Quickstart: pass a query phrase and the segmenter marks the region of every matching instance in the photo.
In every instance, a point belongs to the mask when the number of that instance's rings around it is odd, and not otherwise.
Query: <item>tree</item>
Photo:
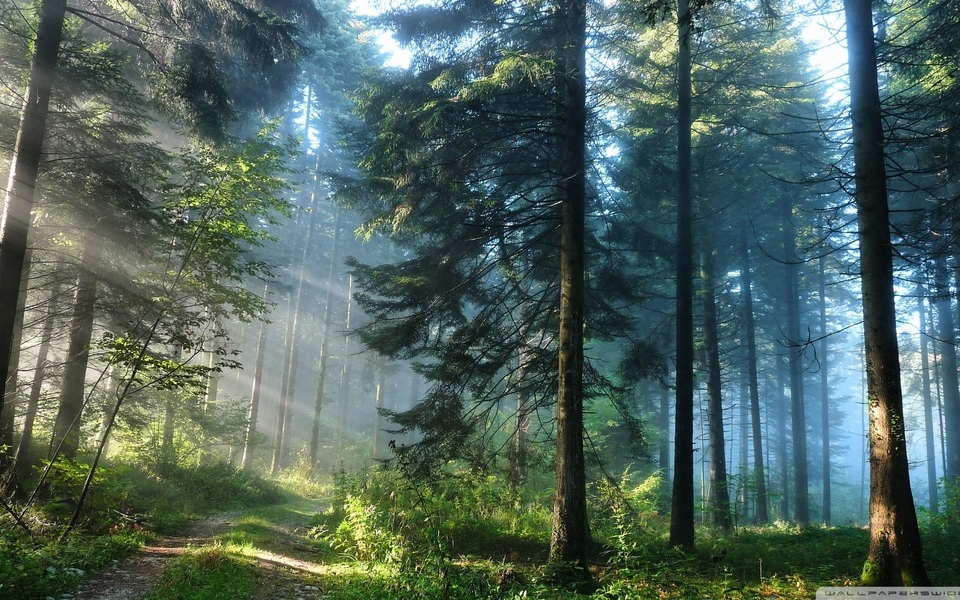
[[[31,210],[35,200],[37,183],[50,99],[61,42],[66,8],[66,0],[44,0],[40,7],[40,18],[33,47],[33,53],[14,154],[5,196],[2,220],[0,224],[0,325],[0,373],[7,374],[11,364],[12,347],[15,331],[16,309],[27,244]],[[0,411],[7,407],[0,405]]]
[[[890,224],[884,157],[884,136],[879,93],[872,7],[870,0],[844,0],[849,61],[850,97],[855,172],[855,191],[860,249],[870,441],[870,547],[861,579],[865,585],[930,585],[923,563],[921,543],[909,477],[896,327]]]
[[[679,49],[677,70],[678,76],[678,151],[676,301],[676,395],[674,479],[670,523],[670,544],[689,550],[694,549],[693,417],[693,395],[694,391],[693,370],[693,259],[691,167],[692,92],[691,75],[691,22],[693,17],[688,0],[678,0]]]

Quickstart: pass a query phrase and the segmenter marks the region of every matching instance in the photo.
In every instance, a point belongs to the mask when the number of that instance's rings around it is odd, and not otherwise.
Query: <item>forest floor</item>
[[[269,522],[254,513],[236,511],[224,513],[195,522],[179,533],[163,537],[145,545],[133,554],[116,562],[114,566],[85,580],[77,592],[60,596],[60,600],[138,600],[149,597],[165,598],[164,588],[173,579],[165,576],[183,557],[200,549],[228,544],[239,532],[260,529],[255,546],[246,543],[243,552],[255,571],[251,579],[254,587],[244,597],[254,600],[312,600],[324,597],[317,581],[322,567],[311,560],[317,552],[302,542],[310,517],[328,507],[328,502],[316,500],[303,500],[294,504],[271,508]]]

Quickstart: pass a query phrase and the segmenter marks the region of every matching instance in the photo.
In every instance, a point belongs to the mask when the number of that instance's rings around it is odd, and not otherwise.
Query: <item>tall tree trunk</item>
[[[727,478],[723,416],[721,369],[720,363],[713,267],[713,250],[706,236],[701,236],[701,274],[704,334],[704,347],[707,365],[707,392],[708,400],[707,417],[709,433],[709,485],[708,502],[711,523],[725,529],[732,528],[730,509],[730,501]]]
[[[944,474],[948,482],[955,483],[960,475],[960,427],[957,422],[960,417],[960,385],[958,385],[958,367],[956,353],[956,338],[954,324],[953,310],[945,257],[941,256],[937,260],[936,274],[937,294],[938,335],[941,359],[941,364],[943,415],[946,425],[946,461],[944,467]]]
[[[337,401],[338,409],[338,422],[337,433],[338,441],[343,439],[346,431],[346,425],[350,396],[350,386],[352,374],[352,364],[350,350],[353,283],[353,276],[351,273],[348,277],[348,284],[346,304],[346,312],[344,324],[344,339],[342,361]]]
[[[60,280],[57,275],[48,300],[46,315],[39,344],[34,375],[26,408],[23,427],[16,453],[15,463],[17,472],[20,477],[27,476],[37,457],[33,451],[33,431],[42,391],[42,386],[48,364],[48,357],[55,324],[59,310]]]
[[[922,286],[918,286],[917,294],[918,302],[918,317],[920,325],[920,343],[922,394],[924,414],[927,466],[929,508],[933,513],[937,512],[939,507],[934,428],[932,405],[931,384],[930,380],[929,367],[927,321],[924,296],[925,292]]]
[[[920,536],[910,482],[901,389],[889,215],[884,157],[884,137],[878,87],[877,64],[871,0],[844,0],[849,61],[851,112],[862,289],[870,439],[870,546],[862,577],[863,584],[922,586],[930,584],[923,562]]]
[[[777,422],[778,426],[777,437],[777,455],[781,493],[780,502],[780,518],[786,521],[789,517],[789,478],[787,432],[788,428],[786,405],[786,395],[785,391],[788,369],[785,356],[779,353],[776,357],[777,365]]]
[[[823,501],[822,520],[825,525],[829,526],[831,521],[831,475],[829,385],[829,370],[827,333],[825,257],[821,256],[819,260],[819,298],[820,320],[820,333],[821,337],[819,354],[820,374],[821,426],[822,438]]]
[[[73,309],[69,329],[69,341],[50,455],[51,460],[61,454],[68,458],[75,458],[79,447],[81,414],[86,402],[86,376],[94,319],[94,307],[97,295],[98,271],[102,250],[102,242],[95,233],[88,233],[84,240],[75,293]]]
[[[510,443],[509,460],[508,483],[511,493],[515,495],[526,482],[528,454],[528,440],[531,408],[528,403],[524,377],[528,365],[529,355],[525,344],[519,351],[517,369],[513,375],[513,379],[517,387],[516,395],[517,401],[517,408],[514,418],[515,422],[513,434]]]
[[[247,419],[247,425],[245,433],[241,467],[244,471],[250,471],[253,466],[253,459],[255,439],[257,434],[257,426],[259,415],[259,409],[267,344],[267,336],[268,330],[266,321],[261,321],[259,327],[257,350],[252,386],[250,402]],[[266,300],[269,287],[265,284],[262,298]]]
[[[768,522],[769,518],[761,427],[761,421],[755,328],[753,309],[751,265],[749,250],[745,234],[742,238],[741,253],[741,285],[747,342],[747,363],[750,393],[750,404],[754,457],[754,471],[756,487],[756,521],[760,524]]]
[[[665,386],[660,386],[660,400],[659,423],[662,433],[662,437],[659,448],[659,458],[658,465],[663,474],[664,480],[667,484],[671,481],[670,462],[670,450],[671,448],[669,431],[670,427],[670,396],[669,389]]]
[[[796,256],[796,232],[792,219],[792,202],[786,199],[783,203],[783,245],[785,264],[785,284],[787,320],[787,346],[792,349],[789,354],[790,376],[790,401],[793,469],[794,473],[794,520],[803,525],[809,525],[808,468],[803,372],[803,357],[805,348],[800,331],[799,269]]]
[[[286,429],[288,422],[287,414],[290,409],[289,402],[290,397],[288,391],[290,369],[291,349],[294,344],[294,311],[295,301],[292,291],[288,298],[286,326],[284,341],[284,360],[281,375],[281,385],[277,408],[277,424],[275,434],[275,440],[271,464],[271,474],[277,474],[282,467],[282,455],[285,439],[290,434]]]
[[[322,321],[323,327],[318,363],[318,370],[309,451],[311,465],[315,465],[318,459],[320,426],[324,395],[330,344],[333,336],[333,291],[336,280],[337,268],[339,264],[339,255],[341,235],[341,209],[337,207],[334,226],[334,234],[327,280]]]
[[[562,37],[558,42],[557,81],[561,95],[559,134],[561,159],[559,176],[561,245],[558,362],[558,387],[556,433],[555,495],[549,561],[555,565],[572,565],[586,575],[589,534],[586,503],[586,484],[583,443],[583,353],[586,187],[586,68],[585,64],[586,28],[586,0],[559,0],[558,6]]]
[[[0,467],[8,467],[12,457],[9,453],[13,445],[16,410],[20,389],[19,370],[20,354],[26,305],[31,257],[32,252],[28,249],[24,261],[24,271],[20,281],[13,338],[11,348],[9,367],[2,391],[3,395],[0,401],[1,408],[0,413]]]
[[[384,359],[380,359],[376,368],[375,405],[374,433],[373,440],[373,457],[378,460],[384,457],[383,429],[384,425],[382,412],[385,408],[386,388],[386,365]]]
[[[670,544],[689,550],[694,549],[694,477],[693,434],[693,372],[694,356],[693,333],[693,255],[691,165],[692,96],[690,35],[692,14],[687,0],[678,0],[679,51],[678,56],[678,178],[677,203],[676,364],[675,452],[670,524]]]
[[[31,211],[35,200],[37,181],[51,93],[61,41],[67,0],[42,0],[40,7],[40,15],[17,137],[5,196],[3,214],[0,220],[0,283],[0,347],[0,373],[7,374],[10,370],[17,313],[16,309],[25,259]]]

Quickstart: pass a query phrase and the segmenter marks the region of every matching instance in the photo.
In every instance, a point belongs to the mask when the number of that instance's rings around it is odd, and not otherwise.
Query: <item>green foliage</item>
[[[160,584],[143,598],[146,600],[232,600],[245,597],[253,589],[256,571],[250,560],[238,556],[228,551],[219,544],[205,546],[184,555],[172,566],[162,572]]]
[[[960,538],[960,486],[941,479],[940,505],[936,514],[922,508],[919,511],[925,566],[932,581],[937,584],[957,581],[957,573],[960,573],[960,555],[955,550],[956,540]]]
[[[223,464],[204,465],[191,468],[178,468],[161,480],[144,469],[128,464],[108,464],[97,471],[80,528],[75,530],[62,542],[54,541],[59,533],[59,525],[68,520],[75,506],[75,500],[88,467],[80,461],[60,461],[50,470],[48,493],[51,500],[26,512],[25,521],[33,528],[34,538],[28,537],[5,516],[0,519],[0,597],[22,600],[40,599],[74,589],[80,581],[81,573],[106,568],[115,559],[137,548],[155,533],[164,533],[181,528],[191,518],[214,511],[264,505],[278,502],[284,497],[276,485]]]

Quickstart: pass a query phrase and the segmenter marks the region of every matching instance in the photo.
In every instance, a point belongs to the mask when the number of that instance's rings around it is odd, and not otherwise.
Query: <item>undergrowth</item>
[[[23,513],[23,521],[30,529],[29,534],[7,513],[0,515],[0,597],[22,600],[43,599],[76,589],[81,579],[90,572],[101,570],[153,537],[181,529],[189,520],[220,511],[279,502],[287,496],[273,483],[223,464],[212,464],[171,470],[163,477],[132,465],[120,463],[105,464],[99,468],[78,525],[65,539],[59,539],[73,512],[87,466],[80,462],[59,462],[51,471],[42,501],[36,500],[24,510],[25,495],[17,497],[10,508]]]

